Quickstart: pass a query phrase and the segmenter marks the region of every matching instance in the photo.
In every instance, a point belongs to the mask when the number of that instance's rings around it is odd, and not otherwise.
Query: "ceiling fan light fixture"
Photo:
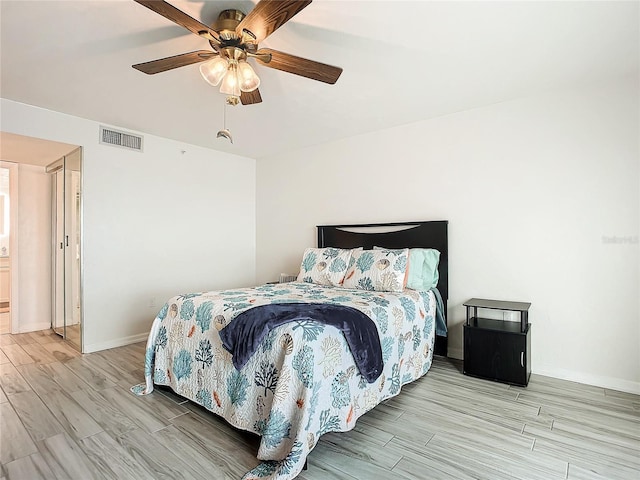
[[[219,56],[218,56],[213,59],[200,65],[200,72],[205,81],[213,86],[217,86],[225,75],[227,71],[228,65],[227,60]]]
[[[245,61],[240,61],[238,64],[238,79],[240,83],[240,90],[244,92],[250,92],[256,90],[260,85],[260,80],[259,78],[249,63]]]
[[[216,22],[210,26],[203,23],[164,0],[133,0],[192,33],[208,40],[213,51],[200,50],[133,65],[136,70],[151,75],[200,62],[200,72],[207,83],[216,87],[236,104],[250,105],[263,102],[258,86],[262,83],[247,60],[250,57],[267,67],[329,84],[335,84],[342,72],[342,68],[329,65],[271,49],[260,49],[258,45],[310,4],[313,0],[259,0],[247,16],[238,9],[229,9],[221,12]]]

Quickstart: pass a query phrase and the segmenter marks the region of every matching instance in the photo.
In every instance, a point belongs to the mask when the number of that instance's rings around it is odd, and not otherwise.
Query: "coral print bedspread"
[[[259,434],[261,441],[257,457],[263,462],[244,476],[243,480],[258,479],[283,480],[293,479],[301,472],[307,456],[324,432],[352,430],[357,418],[384,400],[399,393],[401,386],[424,375],[431,365],[435,333],[435,301],[432,293],[406,290],[400,293],[365,291],[298,282],[283,284],[271,284],[252,288],[181,295],[173,298],[162,308],[153,324],[147,345],[145,371],[147,383],[131,388],[137,394],[151,393],[154,384],[170,386],[174,391],[223,417],[233,426]],[[231,354],[222,346],[219,332],[240,313],[252,307],[275,303],[327,303],[352,307],[366,314],[374,321],[379,333],[383,362],[383,371],[371,384],[360,374],[342,332],[335,327],[307,320],[299,320],[284,324],[269,331],[247,363],[239,371],[233,366]]]

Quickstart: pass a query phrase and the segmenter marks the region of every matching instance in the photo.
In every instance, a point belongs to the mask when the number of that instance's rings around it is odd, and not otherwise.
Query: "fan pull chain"
[[[229,140],[232,145],[233,143],[233,139],[231,133],[226,127],[226,113],[227,105],[230,103],[228,97],[225,101],[223,109],[223,130],[218,131],[217,134],[217,138],[223,137]]]

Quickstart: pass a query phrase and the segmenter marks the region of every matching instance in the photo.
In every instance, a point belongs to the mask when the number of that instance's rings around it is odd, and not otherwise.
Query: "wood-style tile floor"
[[[519,388],[463,376],[458,362],[437,357],[430,372],[422,379],[404,387],[401,393],[360,418],[352,432],[325,434],[309,457],[309,469],[299,476],[300,480],[518,479],[533,480],[573,479],[577,480],[640,479],[640,396],[533,375],[528,388]],[[240,479],[243,473],[256,465],[257,437],[235,430],[219,418],[167,391],[157,390],[147,397],[136,397],[127,392],[130,386],[143,380],[144,343],[81,356],[47,331],[16,335],[0,335],[0,479],[54,480],[127,479],[190,479],[223,480]]]

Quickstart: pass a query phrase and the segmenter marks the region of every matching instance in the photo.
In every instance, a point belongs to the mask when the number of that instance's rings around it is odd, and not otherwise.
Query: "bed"
[[[434,354],[446,355],[446,303],[448,296],[447,221],[317,226],[318,246],[305,252],[298,281],[229,290],[183,294],[172,298],[164,305],[154,321],[148,338],[145,362],[145,383],[132,387],[133,394],[149,394],[155,385],[168,386],[178,394],[203,406],[236,427],[260,435],[259,465],[244,475],[243,479],[289,480],[295,478],[305,467],[307,457],[324,433],[351,430],[359,417],[386,399],[399,394],[402,386],[423,376],[429,369]],[[374,289],[364,271],[365,267],[379,277],[379,270],[399,278],[400,270],[389,273],[410,258],[408,249],[434,249],[438,251],[437,286],[428,290],[406,288],[385,276],[385,286]],[[326,323],[306,312],[313,310],[327,315]],[[312,268],[322,272],[322,281],[313,280]],[[367,335],[376,337],[370,346],[366,346]],[[241,339],[251,339],[251,349]],[[310,255],[316,263],[309,264]],[[290,316],[283,320],[283,312]]]

